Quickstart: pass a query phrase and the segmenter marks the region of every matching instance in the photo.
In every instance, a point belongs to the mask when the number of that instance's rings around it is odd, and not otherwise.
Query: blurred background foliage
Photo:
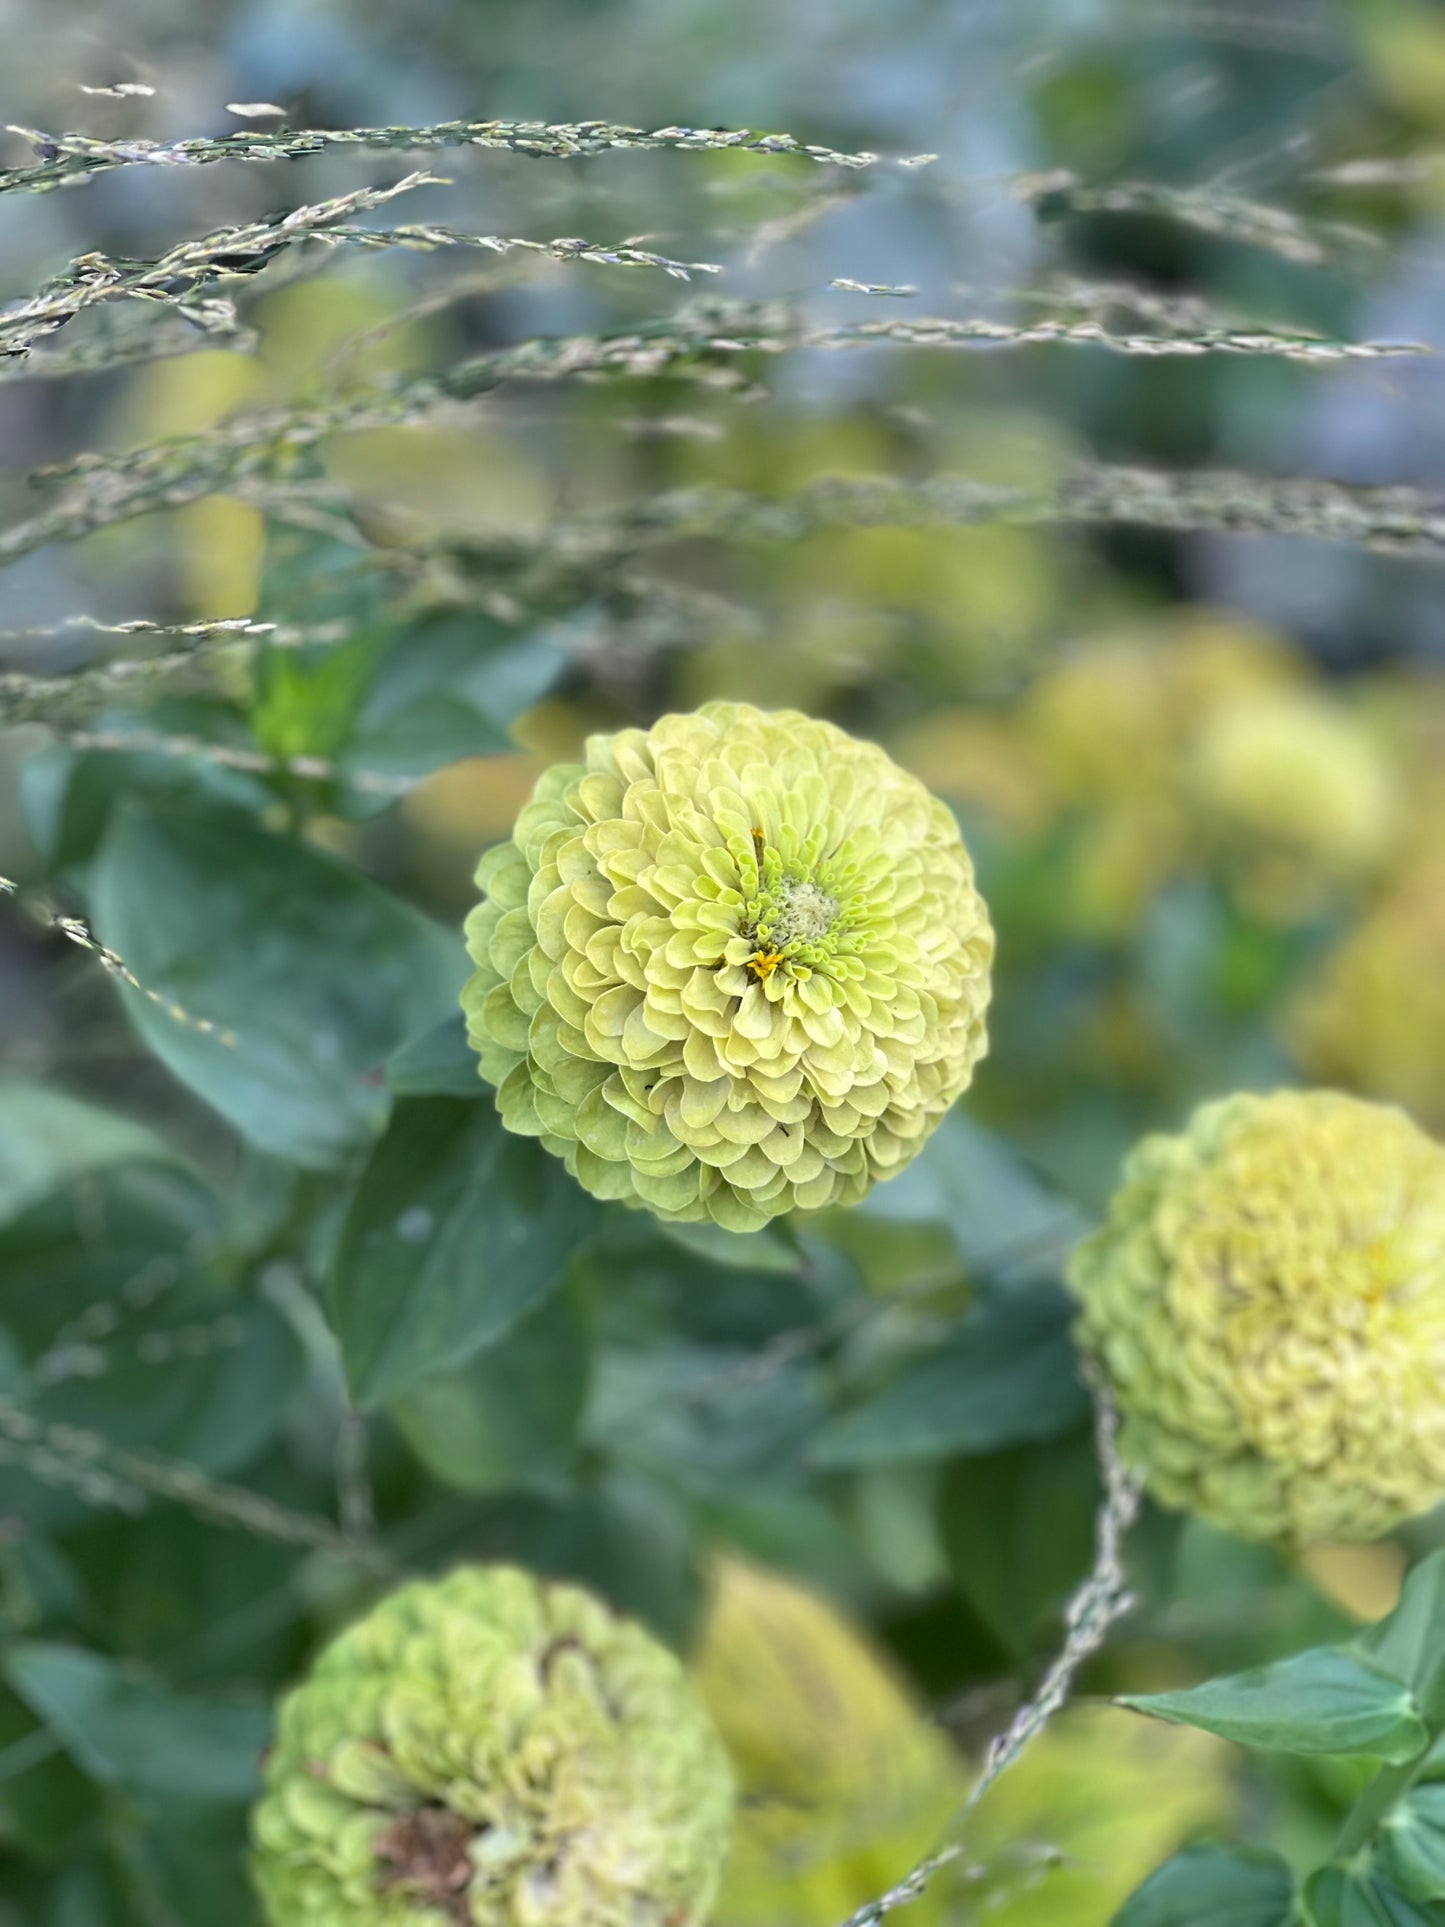
[[[1445,606],[1439,578],[1441,366],[1427,355],[1341,354],[1341,343],[1444,345],[1445,23],[1424,1],[942,0],[720,7],[709,0],[124,0],[0,0],[7,164],[64,168],[64,132],[131,144],[111,172],[0,198],[5,250],[0,372],[5,653],[0,711],[0,873],[21,883],[0,938],[0,1921],[33,1927],[254,1923],[240,1852],[268,1703],[325,1634],[397,1571],[498,1556],[582,1578],[690,1652],[738,1762],[744,1798],[719,1927],[834,1927],[927,1852],[1059,1638],[1062,1605],[1090,1562],[1098,1475],[1056,1278],[1133,1139],[1227,1089],[1329,1080],[1445,1125]],[[1000,932],[990,1060],[920,1162],[856,1211],[734,1240],[598,1209],[494,1120],[452,1018],[476,857],[506,833],[538,772],[586,736],[721,695],[811,710],[876,738],[958,809]],[[1406,1558],[1445,1535],[1294,1559],[1147,1511],[1130,1544],[1138,1604],[1070,1708],[978,1808],[960,1860],[906,1919],[1101,1926],[1153,1865],[1188,1839],[1268,1839],[1313,1865],[1354,1789],[1337,1765],[1262,1761],[1101,1703],[1281,1655],[1389,1608]],[[877,164],[848,167],[782,153],[333,148],[300,158],[185,166],[178,138],[493,116],[790,131]],[[54,276],[100,285],[164,259],[171,266],[46,333],[23,303]],[[128,989],[50,919],[80,912],[151,995]],[[322,207],[425,166],[445,184]],[[942,342],[918,316],[991,324]],[[208,235],[190,278],[167,250]]]

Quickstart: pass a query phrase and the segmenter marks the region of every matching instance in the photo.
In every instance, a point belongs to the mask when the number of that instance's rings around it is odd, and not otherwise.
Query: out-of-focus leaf
[[[1438,1927],[1438,1909],[1413,1901],[1371,1865],[1357,1871],[1328,1866],[1311,1877],[1305,1887],[1305,1909],[1311,1927]]]
[[[1397,1609],[1361,1635],[1357,1644],[1383,1668],[1410,1687],[1422,1717],[1434,1731],[1445,1722],[1445,1547],[1431,1554],[1408,1573]]]
[[[558,1284],[577,1244],[593,1224],[592,1203],[539,1144],[505,1131],[492,1106],[446,1097],[404,1099],[359,1181],[336,1254],[330,1301],[353,1395],[368,1405],[393,1397],[433,1372],[460,1367],[482,1347],[499,1339]]]
[[[22,801],[27,827],[52,872],[62,872],[90,862],[107,827],[113,809],[127,798],[142,795],[183,807],[233,807],[258,816],[275,795],[260,777],[196,757],[181,758],[152,751],[102,751],[83,753],[57,746],[27,758],[20,772]],[[147,727],[161,728],[163,720],[153,711],[147,714]]]
[[[1381,1827],[1378,1850],[1381,1862],[1403,1892],[1415,1900],[1445,1902],[1445,1785],[1434,1783],[1418,1785],[1388,1813]]]
[[[476,1098],[491,1097],[491,1088],[480,1077],[477,1057],[467,1040],[465,1021],[460,1010],[414,1038],[407,1039],[387,1060],[386,1077],[388,1087],[395,1095],[444,1095]]]
[[[832,1253],[822,1246],[809,1253],[806,1268],[788,1271],[737,1267],[683,1248],[646,1214],[613,1206],[602,1211],[598,1234],[580,1258],[578,1267],[602,1338],[623,1350],[636,1351],[676,1341],[729,1351],[763,1350],[790,1334],[788,1342],[806,1349],[807,1335],[819,1330],[837,1296],[858,1289],[853,1277],[836,1278]]]
[[[71,1377],[40,1396],[37,1407],[47,1419],[94,1429],[120,1445],[143,1447],[196,1463],[213,1474],[228,1474],[250,1461],[274,1436],[304,1376],[304,1360],[296,1334],[285,1318],[263,1298],[227,1294],[211,1305],[205,1321],[155,1320],[134,1340],[114,1343],[107,1366],[95,1377]],[[193,1355],[171,1334],[194,1321],[212,1335],[206,1348]]]
[[[124,993],[140,1035],[176,1075],[261,1148],[309,1167],[330,1167],[381,1131],[388,1107],[381,1066],[400,1040],[440,1019],[454,1000],[465,962],[459,943],[370,880],[304,844],[266,834],[244,817],[222,812],[175,812],[128,804],[108,831],[94,876],[95,922],[145,985],[235,1034],[232,1043],[176,1020],[139,993]]]
[[[244,1806],[201,1804],[174,1795],[167,1797],[158,1820],[130,1845],[130,1866],[140,1870],[149,1891],[171,1910],[168,1918],[180,1923],[205,1923],[205,1927],[257,1927],[260,1917],[249,1874],[248,1816]]]
[[[386,774],[422,776],[460,758],[506,750],[512,746],[504,725],[543,695],[566,662],[562,652],[538,637],[496,644],[505,631],[474,612],[429,618],[403,631],[383,663],[361,709],[343,764]]]
[[[80,1765],[96,1781],[138,1791],[194,1800],[237,1801],[251,1797],[257,1789],[259,1760],[271,1728],[270,1709],[265,1705],[179,1696],[162,1683],[127,1673],[114,1659],[78,1648],[39,1642],[21,1642],[8,1647],[3,1663],[7,1680]]]
[[[99,1352],[85,1353],[86,1341],[120,1334],[130,1344],[157,1320],[173,1322],[203,1315],[196,1307],[195,1279],[216,1248],[222,1231],[218,1200],[196,1175],[181,1165],[144,1160],[70,1175],[0,1228],[0,1318],[28,1361],[68,1340],[75,1346],[74,1368],[84,1371]]]
[[[803,1479],[807,1446],[818,1430],[824,1410],[816,1368],[806,1358],[782,1357],[772,1360],[734,1351],[666,1343],[648,1352],[612,1350],[599,1357],[586,1434],[590,1443],[616,1461],[638,1467],[662,1481],[695,1494],[720,1498],[773,1494],[796,1489]]]
[[[591,1480],[566,1497],[517,1494],[459,1501],[452,1535],[442,1548],[434,1536],[427,1547],[430,1559],[447,1548],[457,1557],[515,1562],[546,1576],[569,1579],[592,1588],[619,1610],[642,1620],[676,1648],[686,1645],[701,1596],[694,1555],[697,1526],[693,1511],[659,1482],[618,1469]]]
[[[1089,1570],[1100,1485],[1091,1436],[1080,1435],[961,1459],[949,1468],[939,1496],[939,1522],[955,1585],[1008,1651],[1024,1656],[1033,1651],[1042,1627]]]
[[[500,729],[532,706],[551,687],[567,664],[566,654],[540,634],[518,637],[476,610],[427,616],[403,630],[391,647],[378,672],[361,714],[359,735],[364,739],[427,698],[448,692],[491,720],[499,748],[508,744]]]
[[[1056,1276],[1062,1255],[1088,1227],[1083,1215],[1066,1200],[1052,1193],[1001,1140],[956,1110],[946,1117],[920,1154],[894,1178],[872,1191],[859,1208],[878,1218],[937,1221],[948,1225],[969,1268],[985,1274],[1005,1273],[1028,1277]]]
[[[73,1857],[83,1836],[94,1828],[98,1810],[97,1790],[43,1723],[38,1725],[31,1707],[0,1680],[0,1843],[14,1855],[47,1861]]]
[[[1114,1917],[1113,1927],[1288,1927],[1296,1918],[1294,1880],[1288,1865],[1277,1855],[1265,1851],[1206,1844],[1184,1849],[1152,1874]]]
[[[780,1224],[775,1224],[753,1232],[733,1232],[711,1222],[694,1223],[663,1221],[657,1227],[662,1236],[694,1255],[714,1264],[760,1272],[795,1274],[803,1264],[801,1254]]]
[[[838,1467],[993,1450],[1022,1442],[1057,1437],[1077,1427],[1088,1411],[1088,1397],[1080,1379],[1069,1335],[1071,1308],[1062,1291],[1047,1285],[1003,1291],[986,1297],[966,1317],[950,1339],[910,1366],[884,1391],[826,1428],[813,1453],[819,1465]]]
[[[1409,1760],[1423,1748],[1429,1736],[1409,1689],[1364,1656],[1348,1648],[1315,1648],[1283,1661],[1178,1692],[1124,1697],[1122,1704],[1155,1717],[1192,1725],[1243,1745],[1301,1754],[1365,1755],[1392,1762]]]
[[[558,1292],[520,1320],[501,1341],[479,1353],[459,1371],[434,1374],[413,1385],[392,1404],[391,1413],[413,1450],[435,1477],[462,1490],[477,1493],[566,1489],[575,1460],[575,1440],[587,1385],[588,1352],[575,1301],[567,1292]]]
[[[13,1218],[38,1199],[90,1171],[142,1159],[166,1159],[172,1156],[165,1144],[146,1127],[60,1091],[20,1078],[0,1079],[0,1223]]]

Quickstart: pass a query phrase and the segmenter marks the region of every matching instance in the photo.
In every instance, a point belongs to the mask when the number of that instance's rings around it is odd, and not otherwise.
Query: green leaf
[[[27,758],[20,771],[21,796],[27,827],[52,874],[67,871],[91,862],[114,810],[129,797],[143,796],[182,807],[233,807],[258,816],[275,796],[259,776],[226,768],[199,757],[182,758],[157,752],[108,750],[86,753],[56,746]],[[154,711],[147,718],[153,727],[162,727],[165,719]],[[192,724],[175,721],[176,733],[185,733]]]
[[[1186,1848],[1154,1872],[1114,1916],[1112,1927],[1287,1927],[1296,1919],[1294,1877],[1285,1862],[1272,1852],[1206,1844]]]
[[[696,1223],[659,1221],[658,1229],[664,1238],[710,1263],[760,1273],[797,1274],[802,1264],[801,1252],[779,1223],[753,1232],[734,1232],[712,1222]]]
[[[496,645],[505,630],[470,611],[429,616],[403,630],[385,659],[362,706],[343,766],[398,775],[421,776],[460,758],[503,751],[513,747],[504,725],[539,699],[567,664],[564,653],[538,635]]]
[[[183,1166],[141,1162],[93,1172],[44,1198],[0,1230],[0,1299],[5,1325],[34,1379],[30,1397],[40,1418],[100,1431],[117,1444],[143,1446],[197,1461],[212,1472],[229,1472],[251,1458],[277,1430],[304,1371],[300,1345],[291,1325],[268,1300],[227,1280],[215,1261],[222,1232],[215,1196]]]
[[[1298,1754],[1367,1755],[1397,1764],[1412,1758],[1426,1745],[1428,1735],[1407,1687],[1351,1648],[1323,1646],[1262,1668],[1211,1681],[1181,1692],[1124,1697],[1120,1703],[1157,1718],[1194,1726],[1243,1745]]]
[[[100,1431],[117,1444],[147,1448],[195,1463],[212,1474],[228,1475],[246,1464],[275,1436],[303,1379],[305,1362],[296,1333],[279,1311],[259,1297],[230,1295],[214,1300],[204,1321],[158,1320],[136,1342],[113,1345],[109,1366],[95,1378],[75,1377],[43,1394],[36,1407],[46,1419]],[[183,1345],[158,1357],[146,1340],[165,1341],[173,1329],[210,1329],[224,1319],[228,1340],[189,1357]]]
[[[615,1463],[634,1466],[686,1493],[716,1499],[789,1493],[806,1484],[806,1450],[817,1431],[824,1409],[816,1364],[795,1357],[759,1370],[756,1353],[673,1342],[649,1350],[609,1349],[598,1358],[586,1432],[587,1441]]]
[[[561,1165],[535,1142],[505,1131],[492,1106],[446,1097],[403,1099],[359,1182],[339,1240],[329,1301],[354,1397],[368,1405],[393,1397],[434,1371],[458,1368],[485,1345],[495,1342],[558,1284],[575,1248],[594,1223],[593,1206]]]
[[[29,1363],[67,1341],[83,1349],[88,1335],[129,1344],[160,1322],[204,1317],[195,1281],[217,1250],[222,1232],[218,1200],[193,1172],[180,1165],[148,1161],[116,1165],[63,1178],[57,1187],[0,1226],[0,1298],[5,1326]],[[98,1324],[91,1314],[103,1304]]]
[[[869,1215],[891,1221],[933,1220],[948,1225],[968,1266],[983,1273],[1012,1273],[1028,1277],[1056,1277],[1062,1254],[1089,1228],[1077,1207],[1050,1191],[1005,1143],[956,1110],[948,1115],[920,1154],[893,1179],[872,1191],[859,1209]]]
[[[126,1842],[125,1868],[132,1889],[141,1878],[149,1895],[168,1911],[152,1913],[148,1918],[168,1923],[204,1923],[204,1927],[257,1927],[258,1911],[248,1871],[249,1852],[248,1817],[244,1807],[196,1803],[172,1796],[166,1800],[158,1822]]]
[[[948,1468],[938,1498],[938,1519],[955,1585],[1006,1650],[1022,1658],[1034,1651],[1041,1634],[1090,1565],[1100,1484],[1091,1434],[1085,1431],[1073,1436],[961,1459]]]
[[[19,1642],[7,1648],[3,1668],[11,1685],[93,1780],[138,1791],[202,1801],[237,1801],[249,1799],[257,1789],[259,1760],[271,1728],[270,1708],[262,1704],[182,1697],[158,1681],[129,1674],[112,1658],[73,1647],[39,1642]]]
[[[124,993],[137,1030],[173,1073],[262,1149],[310,1167],[331,1167],[381,1131],[389,1107],[380,1068],[397,1043],[448,1013],[464,971],[460,943],[359,873],[306,845],[265,833],[243,816],[216,811],[157,809],[130,802],[116,815],[96,865],[93,888],[97,927],[146,986],[234,1033],[233,1045],[181,1022],[138,993]]]
[[[444,1095],[474,1098],[491,1097],[491,1089],[480,1076],[477,1054],[468,1042],[464,1017],[459,1010],[419,1035],[406,1040],[386,1061],[386,1085],[396,1095]]]
[[[1313,1875],[1305,1887],[1306,1914],[1314,1927],[1439,1927],[1439,1910],[1418,1906],[1372,1866],[1356,1871],[1330,1866]]]
[[[1027,1441],[1057,1437],[1077,1427],[1088,1412],[1088,1395],[1078,1375],[1070,1334],[1072,1308],[1060,1289],[1044,1286],[1003,1291],[985,1298],[969,1313],[950,1340],[911,1366],[885,1391],[827,1427],[814,1450],[815,1463],[832,1468],[987,1451]]]
[[[1405,1894],[1417,1900],[1445,1901],[1445,1784],[1418,1784],[1386,1817],[1379,1832],[1379,1860]]]
[[[11,1220],[44,1195],[72,1183],[84,1174],[117,1164],[146,1159],[169,1159],[172,1155],[162,1140],[144,1126],[53,1088],[46,1088],[19,1077],[0,1080],[0,1223]]]
[[[525,1317],[495,1345],[478,1353],[462,1370],[429,1376],[401,1395],[391,1407],[392,1415],[414,1452],[436,1478],[472,1493],[566,1490],[575,1461],[577,1429],[587,1388],[588,1350],[575,1302],[568,1292],[558,1292]]]
[[[1445,1549],[1436,1550],[1413,1568],[1406,1577],[1400,1601],[1393,1612],[1359,1637],[1355,1644],[1385,1670],[1409,1686],[1424,1721],[1436,1732],[1445,1724]]]

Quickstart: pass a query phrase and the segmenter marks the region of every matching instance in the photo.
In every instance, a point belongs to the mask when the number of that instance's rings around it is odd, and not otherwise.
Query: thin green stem
[[[1396,1803],[1414,1784],[1431,1750],[1432,1742],[1407,1761],[1382,1767],[1361,1793],[1347,1815],[1332,1856],[1335,1861],[1347,1861],[1369,1843],[1380,1824]]]

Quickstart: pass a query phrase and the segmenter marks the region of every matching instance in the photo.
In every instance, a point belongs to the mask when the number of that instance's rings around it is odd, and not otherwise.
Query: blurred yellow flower
[[[740,1797],[715,1927],[832,1927],[894,1884],[945,1837],[974,1774],[863,1630],[799,1582],[731,1560],[721,1563],[692,1678],[732,1756]],[[968,1820],[960,1865],[937,1876],[905,1915],[912,1927],[961,1927],[979,1914],[1003,1927],[1102,1927],[1147,1872],[1201,1826],[1224,1822],[1229,1807],[1228,1748],[1196,1732],[1144,1722],[1118,1710],[1068,1708],[996,1783]]]
[[[1378,870],[1400,825],[1400,799],[1389,761],[1364,723],[1323,691],[1286,689],[1233,698],[1204,722],[1191,745],[1184,775],[1200,847],[1237,891],[1246,907],[1266,920],[1286,920],[1318,911]]]
[[[1353,1087],[1370,1096],[1402,1103],[1432,1130],[1445,1130],[1445,853],[1444,849],[1407,867],[1378,902],[1300,991],[1284,1020],[1285,1037],[1312,1075]]]
[[[934,1845],[966,1790],[963,1765],[879,1651],[827,1602],[796,1582],[734,1561],[721,1563],[692,1678],[732,1757],[740,1794],[733,1843],[713,1927],[833,1927],[859,1904],[887,1888]],[[915,1908],[919,1927],[937,1927],[942,1889]]]

